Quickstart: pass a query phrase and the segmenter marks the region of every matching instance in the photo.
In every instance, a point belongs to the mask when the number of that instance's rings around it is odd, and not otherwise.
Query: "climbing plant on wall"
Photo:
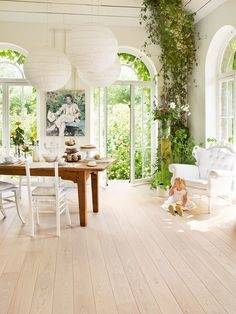
[[[177,104],[182,105],[186,102],[188,81],[196,61],[196,50],[194,20],[194,14],[188,11],[183,5],[181,0],[143,0],[143,6],[141,12],[141,18],[145,25],[148,36],[148,42],[144,45],[152,44],[160,46],[161,50],[160,59],[161,65],[161,69],[159,74],[163,76],[163,83],[162,95],[165,95],[166,100],[173,101]]]
[[[145,46],[152,44],[157,45],[162,49],[159,58],[161,66],[159,74],[162,78],[163,84],[160,93],[160,99],[162,100],[159,105],[165,110],[171,103],[175,104],[177,110],[180,110],[187,105],[188,85],[189,80],[196,62],[196,43],[195,39],[196,35],[194,25],[194,14],[185,8],[181,0],[143,0],[143,5],[141,11],[141,23],[144,23],[148,38]],[[186,150],[191,155],[191,149],[194,144],[190,136],[187,125],[187,119],[188,115],[184,114],[180,114],[177,118],[170,120],[171,130],[170,137],[173,159],[177,162],[192,162],[191,156],[182,157],[181,148],[186,155]],[[166,170],[164,176],[160,175],[163,162],[163,157],[158,154],[157,171],[154,180],[154,186],[157,185],[167,188],[170,182],[170,174]],[[180,141],[176,140],[183,132],[184,136],[180,146]],[[175,151],[178,151],[179,160]],[[165,169],[168,169],[168,165],[165,165]]]

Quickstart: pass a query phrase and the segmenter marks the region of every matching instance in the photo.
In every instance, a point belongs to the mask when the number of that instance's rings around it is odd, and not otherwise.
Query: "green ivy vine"
[[[193,68],[196,63],[196,50],[194,20],[194,14],[187,10],[183,5],[181,0],[143,0],[143,5],[141,11],[141,22],[144,22],[148,36],[148,40],[145,45],[152,44],[160,46],[161,50],[160,58],[161,68],[159,75],[162,75],[163,79],[163,83],[162,94],[167,101],[172,101],[179,105],[185,104],[187,100],[187,92],[189,78],[192,73]]]
[[[181,0],[143,0],[141,12],[141,23],[145,24],[145,28],[147,33],[148,39],[144,46],[146,47],[150,44],[158,45],[161,49],[159,59],[161,64],[161,68],[158,74],[163,80],[163,85],[160,92],[160,99],[167,104],[172,102],[175,103],[177,109],[187,105],[188,85],[189,80],[196,62],[196,34],[194,26],[194,14],[186,9]],[[171,135],[170,135],[172,155],[172,161],[176,163],[194,163],[192,155],[192,150],[195,144],[193,139],[191,138],[189,130],[187,126],[187,115],[186,117],[171,121]],[[170,174],[168,169],[169,161],[164,164],[164,160],[160,152],[161,150],[159,146],[157,154],[157,164],[152,184],[153,188],[158,186],[167,189],[170,184]]]

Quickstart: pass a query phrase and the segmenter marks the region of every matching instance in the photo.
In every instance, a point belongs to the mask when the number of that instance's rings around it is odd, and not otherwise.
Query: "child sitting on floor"
[[[175,178],[172,186],[169,191],[169,198],[164,202],[165,203],[161,206],[166,209],[173,215],[177,214],[176,213],[176,211],[179,216],[182,216],[184,210],[188,210],[194,208],[195,204],[191,201],[189,200],[188,195],[186,188],[186,184],[184,179],[178,177],[176,178]]]

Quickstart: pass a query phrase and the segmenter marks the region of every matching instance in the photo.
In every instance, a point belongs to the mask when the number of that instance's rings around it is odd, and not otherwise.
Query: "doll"
[[[161,206],[166,209],[173,215],[177,214],[176,213],[176,211],[179,216],[182,216],[184,210],[188,210],[194,208],[195,204],[191,201],[189,200],[188,195],[186,188],[186,184],[183,178],[178,177],[176,178],[175,178],[172,186],[169,191],[169,198],[164,202],[165,203]]]

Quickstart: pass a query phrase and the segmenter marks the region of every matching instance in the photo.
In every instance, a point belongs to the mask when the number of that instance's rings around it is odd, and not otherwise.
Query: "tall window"
[[[10,49],[0,50],[0,146],[8,149],[13,145],[11,137],[17,125],[19,125],[24,131],[24,139],[26,145],[31,145],[36,140],[37,136],[36,109],[36,90],[31,86],[29,86],[24,76],[23,68],[23,64],[25,60],[25,56],[17,51]]]
[[[224,52],[220,67],[219,82],[220,88],[219,103],[218,112],[219,120],[219,126],[218,128],[219,132],[218,137],[221,142],[236,144],[236,103],[235,99],[236,93],[236,35],[228,44]]]

